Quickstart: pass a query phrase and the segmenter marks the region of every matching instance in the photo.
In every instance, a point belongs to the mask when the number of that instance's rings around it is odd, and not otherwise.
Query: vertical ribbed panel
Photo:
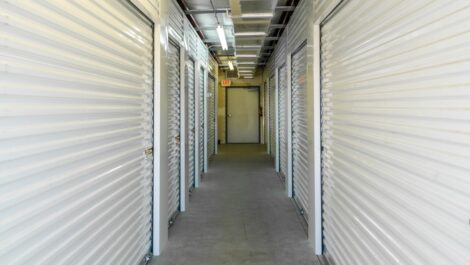
[[[196,146],[196,140],[195,136],[196,130],[196,123],[195,125],[196,113],[195,103],[196,98],[195,79],[195,64],[193,60],[189,60],[186,64],[186,72],[185,70],[186,77],[186,86],[188,97],[188,115],[187,113],[188,121],[188,156],[189,188],[192,189],[195,183],[195,176],[196,174],[195,167],[196,152],[195,154]]]
[[[207,142],[208,148],[208,158],[211,158],[215,153],[215,137],[216,133],[215,128],[215,121],[216,117],[215,112],[215,79],[211,76],[209,76],[208,89],[208,107],[207,105],[208,111],[208,144]]]
[[[275,68],[277,68],[285,63],[287,58],[287,35],[289,34],[283,34],[280,39],[277,45],[275,50],[276,52]]]
[[[210,75],[214,76],[212,77],[217,77],[218,75],[218,64],[216,60],[211,56],[209,58],[209,64],[210,68],[209,66]]]
[[[293,189],[294,198],[299,205],[306,220],[308,221],[309,182],[308,165],[308,150],[307,131],[306,108],[306,56],[306,45],[304,45],[292,55],[292,78],[291,82],[292,96],[292,163]]]
[[[269,96],[268,79],[266,79],[263,84],[264,94],[264,126],[265,130],[264,131],[265,143],[267,146],[268,149],[269,145],[269,100]]]
[[[168,193],[168,213],[169,219],[172,219],[179,209],[180,201],[180,164],[181,154],[180,135],[181,131],[180,88],[181,83],[180,78],[180,48],[172,42],[170,42],[168,48],[168,58],[167,62],[168,76],[168,146],[168,152],[169,156],[168,161],[169,172],[168,179],[169,188]]]
[[[283,177],[287,177],[288,171],[288,136],[287,105],[288,101],[287,96],[288,91],[287,82],[287,68],[285,64],[279,68],[278,75],[278,88],[278,112],[279,126],[278,130],[279,138],[279,160],[280,172]]]
[[[201,68],[199,74],[199,86],[198,91],[199,95],[198,98],[199,100],[198,105],[199,127],[199,135],[198,139],[199,151],[199,172],[196,172],[200,175],[199,176],[203,173],[205,159],[204,154],[205,147],[204,144],[204,140],[205,118],[204,105],[205,85],[205,72],[204,68]]]
[[[0,246],[0,264],[138,264],[150,250],[152,184],[153,168],[150,149],[153,141],[152,28],[129,6],[120,2],[56,1],[0,1]]]
[[[188,55],[196,59],[198,54],[198,45],[200,40],[195,30],[192,26],[188,19],[185,16],[184,21],[185,41],[185,43],[187,50]]]
[[[207,66],[208,62],[208,56],[209,54],[208,49],[202,40],[198,38],[198,43],[197,47],[198,51],[198,55],[197,57],[201,64]]]
[[[269,80],[269,131],[270,155],[274,158],[276,155],[276,128],[275,124],[276,120],[275,101],[275,95],[276,91],[275,88],[276,86],[275,75],[272,75]]]
[[[337,264],[363,264],[470,265],[470,66],[470,5],[468,1],[380,1],[364,0],[347,2],[322,28],[322,124],[324,196],[324,243],[331,259]]]
[[[185,16],[184,16],[183,12],[175,2],[174,0],[166,0],[170,2],[168,3],[169,7],[168,21],[169,29],[169,34],[178,42],[182,42],[184,39],[184,30],[185,32],[184,20]]]
[[[309,2],[313,0],[301,0],[294,12],[287,28],[288,37],[287,42],[288,50],[293,51],[307,39],[308,31],[307,33],[308,27],[308,18],[311,4]]]

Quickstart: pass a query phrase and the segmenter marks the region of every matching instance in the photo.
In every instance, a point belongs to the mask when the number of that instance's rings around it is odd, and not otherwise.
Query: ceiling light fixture
[[[246,14],[241,14],[240,18],[269,18],[273,17],[273,13],[244,13]]]
[[[239,66],[238,69],[254,69],[257,67],[253,66]]]
[[[223,50],[228,50],[228,47],[226,38],[224,28],[222,26],[218,25],[216,30]]]
[[[234,33],[234,36],[240,37],[247,36],[264,36],[267,34],[264,32],[238,32]]]
[[[230,70],[233,71],[234,69],[234,67],[232,61],[228,61],[228,65]]]
[[[253,65],[257,63],[253,62],[239,62],[236,64],[243,65]]]
[[[255,58],[259,56],[256,54],[237,54],[237,57],[240,58]]]

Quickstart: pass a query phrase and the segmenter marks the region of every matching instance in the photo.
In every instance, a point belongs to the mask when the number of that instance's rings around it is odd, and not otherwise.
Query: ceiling
[[[227,70],[230,77],[251,78],[268,60],[293,11],[299,0],[177,0],[178,4],[185,10],[186,15],[210,50],[219,63],[220,67]],[[216,29],[218,25],[223,26],[227,41],[228,47],[227,51],[222,49]],[[234,70],[229,69],[229,60],[233,64]]]

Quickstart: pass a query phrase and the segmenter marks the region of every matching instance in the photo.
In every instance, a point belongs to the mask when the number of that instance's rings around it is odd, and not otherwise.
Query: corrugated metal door
[[[188,96],[188,154],[189,162],[188,160],[189,184],[189,188],[192,189],[194,188],[196,172],[195,170],[196,142],[195,136],[196,128],[195,120],[196,118],[196,112],[195,101],[196,97],[195,92],[195,63],[193,60],[189,60],[186,64],[186,69],[185,73],[187,78],[186,80],[186,84]]]
[[[178,45],[170,41],[168,48],[168,58],[167,62],[168,72],[168,134],[169,170],[168,183],[169,187],[168,194],[168,214],[170,223],[179,210],[180,202],[180,177],[181,171],[180,167],[181,157],[181,150],[180,137],[181,129],[180,90],[180,49]]]
[[[1,1],[0,8],[1,45],[0,92],[0,264],[138,264],[150,250],[152,189],[153,97],[152,28],[132,7],[120,2],[80,2],[58,1],[51,3],[40,1]]]
[[[293,196],[306,220],[308,221],[308,207],[309,196],[308,153],[307,130],[305,98],[306,98],[306,46],[302,45],[292,56],[291,62],[292,66],[291,72],[292,74],[291,86],[292,92],[292,166],[293,192]]]
[[[270,155],[273,157],[277,156],[276,155],[276,128],[275,124],[276,120],[275,101],[275,85],[276,87],[275,80],[275,75],[272,75],[269,80],[269,133]]]
[[[209,95],[208,96],[208,142],[208,158],[211,158],[215,153],[215,138],[216,140],[215,121],[216,117],[215,110],[215,79],[211,76],[209,76],[208,91]]]
[[[470,4],[466,1],[384,1],[363,0],[347,2],[322,28],[322,122],[324,197],[324,243],[329,256],[337,264],[470,265],[470,108]]]
[[[285,65],[284,65],[279,68],[278,73],[279,83],[279,87],[278,96],[279,94],[278,103],[278,108],[279,126],[278,130],[279,136],[279,155],[280,159],[279,168],[281,174],[283,178],[287,177],[288,171],[288,137],[287,104],[288,100],[287,99],[287,84],[287,69]]]
[[[199,96],[198,114],[199,118],[199,133],[198,137],[199,153],[199,171],[198,173],[200,177],[204,169],[204,161],[205,163],[204,152],[205,147],[204,144],[204,134],[205,122],[204,111],[205,79],[205,72],[204,68],[200,68],[199,79],[199,86],[198,90]]]

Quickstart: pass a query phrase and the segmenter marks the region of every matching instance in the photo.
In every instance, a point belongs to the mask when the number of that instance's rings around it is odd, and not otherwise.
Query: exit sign
[[[231,80],[225,79],[221,81],[221,85],[225,87],[226,86],[231,86]]]

